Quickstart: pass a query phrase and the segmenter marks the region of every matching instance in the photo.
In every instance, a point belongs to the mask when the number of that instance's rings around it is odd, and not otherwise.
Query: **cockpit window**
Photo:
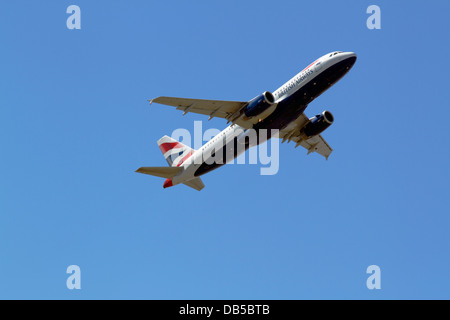
[[[340,53],[344,53],[341,51],[336,51],[338,52],[331,53],[329,57],[335,56],[336,55]]]

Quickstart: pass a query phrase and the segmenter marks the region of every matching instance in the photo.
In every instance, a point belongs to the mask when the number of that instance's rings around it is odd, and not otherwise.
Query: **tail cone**
[[[166,179],[163,185],[164,188],[172,187],[173,185],[173,183],[171,179]]]

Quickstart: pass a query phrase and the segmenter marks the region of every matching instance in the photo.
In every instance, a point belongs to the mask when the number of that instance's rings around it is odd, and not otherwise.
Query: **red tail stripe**
[[[178,167],[182,165],[187,159],[193,155],[194,151],[195,150],[191,150],[191,151],[187,153],[185,157],[183,157],[183,158],[179,163],[177,166]]]
[[[180,148],[184,147],[181,143],[177,142],[172,142],[174,143],[162,143],[159,147],[163,154],[164,154],[170,150],[174,148]]]

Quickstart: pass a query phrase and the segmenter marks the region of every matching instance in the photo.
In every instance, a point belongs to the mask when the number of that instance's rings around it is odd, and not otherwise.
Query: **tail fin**
[[[195,150],[183,144],[168,136],[164,136],[157,142],[160,149],[169,165],[169,166],[174,167],[178,167],[182,165],[188,158],[192,156]]]
[[[169,165],[169,167],[141,167],[136,172],[147,174],[159,177],[166,178],[163,187],[166,188],[173,186],[172,178],[183,170],[181,166],[188,158],[192,156],[195,150],[167,136],[164,136],[157,142],[160,149]],[[201,179],[198,177],[182,183],[194,189],[199,191],[203,189],[204,185]]]

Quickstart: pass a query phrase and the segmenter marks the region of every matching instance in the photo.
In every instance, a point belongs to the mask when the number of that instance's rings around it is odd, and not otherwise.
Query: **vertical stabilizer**
[[[192,156],[195,150],[183,144],[168,136],[164,136],[157,142],[160,149],[169,165],[173,167],[178,167],[182,165],[188,158]]]

